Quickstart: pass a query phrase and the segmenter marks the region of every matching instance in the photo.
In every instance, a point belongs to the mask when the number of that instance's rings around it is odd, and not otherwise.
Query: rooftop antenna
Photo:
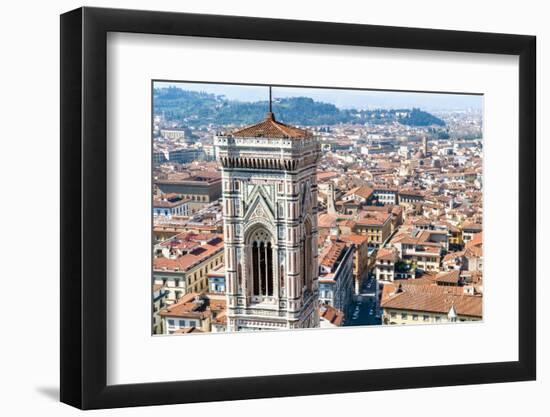
[[[269,112],[272,113],[272,87],[270,84],[269,89]]]

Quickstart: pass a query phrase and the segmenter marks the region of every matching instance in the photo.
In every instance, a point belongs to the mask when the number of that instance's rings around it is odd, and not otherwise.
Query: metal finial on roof
[[[272,86],[269,86],[269,112],[272,113]]]

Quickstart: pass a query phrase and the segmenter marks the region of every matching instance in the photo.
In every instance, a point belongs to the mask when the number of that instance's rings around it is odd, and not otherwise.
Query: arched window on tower
[[[257,242],[253,242],[252,247],[252,262],[253,290],[253,294],[256,295],[260,295],[260,289],[258,275],[259,268],[258,255],[259,254]]]
[[[273,274],[272,249],[271,242],[267,242],[267,260],[266,264],[267,268],[267,295],[272,297],[273,293],[273,287],[274,289],[273,280]]]
[[[259,286],[261,289],[260,295],[267,295],[267,267],[266,252],[266,248],[264,242],[259,243],[259,269],[258,278],[260,282]]]
[[[273,296],[274,283],[273,282],[273,250],[271,240],[271,235],[264,229],[260,228],[251,235],[249,241],[252,262],[251,269],[253,295],[258,296]]]
[[[312,290],[312,235],[311,224],[309,219],[305,221],[304,226],[305,236],[303,241],[302,250],[302,269],[303,285],[306,290]]]

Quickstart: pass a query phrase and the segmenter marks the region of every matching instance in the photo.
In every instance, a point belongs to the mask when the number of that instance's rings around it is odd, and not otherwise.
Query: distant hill
[[[183,125],[199,127],[210,124],[223,125],[233,124],[238,125],[255,123],[264,118],[268,107],[268,101],[246,102],[230,100],[223,96],[202,92],[190,91],[175,87],[154,89],[154,111],[155,115],[163,114],[169,120],[178,122]],[[372,110],[340,109],[332,104],[315,101],[307,97],[293,97],[273,100],[273,111],[278,119],[288,124],[313,126],[324,125],[332,125],[342,123],[366,123],[381,124],[394,121],[411,126],[444,126],[446,122],[433,115],[416,108],[410,109],[394,109],[390,110],[382,109]]]

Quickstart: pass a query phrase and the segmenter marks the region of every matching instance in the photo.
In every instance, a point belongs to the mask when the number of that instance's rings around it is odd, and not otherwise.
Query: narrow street
[[[346,318],[346,326],[377,325],[381,325],[381,319],[377,315],[378,308],[376,294],[376,281],[372,275],[368,279],[363,281],[361,290],[361,294],[356,296],[356,300],[351,310],[352,312],[351,317]]]

